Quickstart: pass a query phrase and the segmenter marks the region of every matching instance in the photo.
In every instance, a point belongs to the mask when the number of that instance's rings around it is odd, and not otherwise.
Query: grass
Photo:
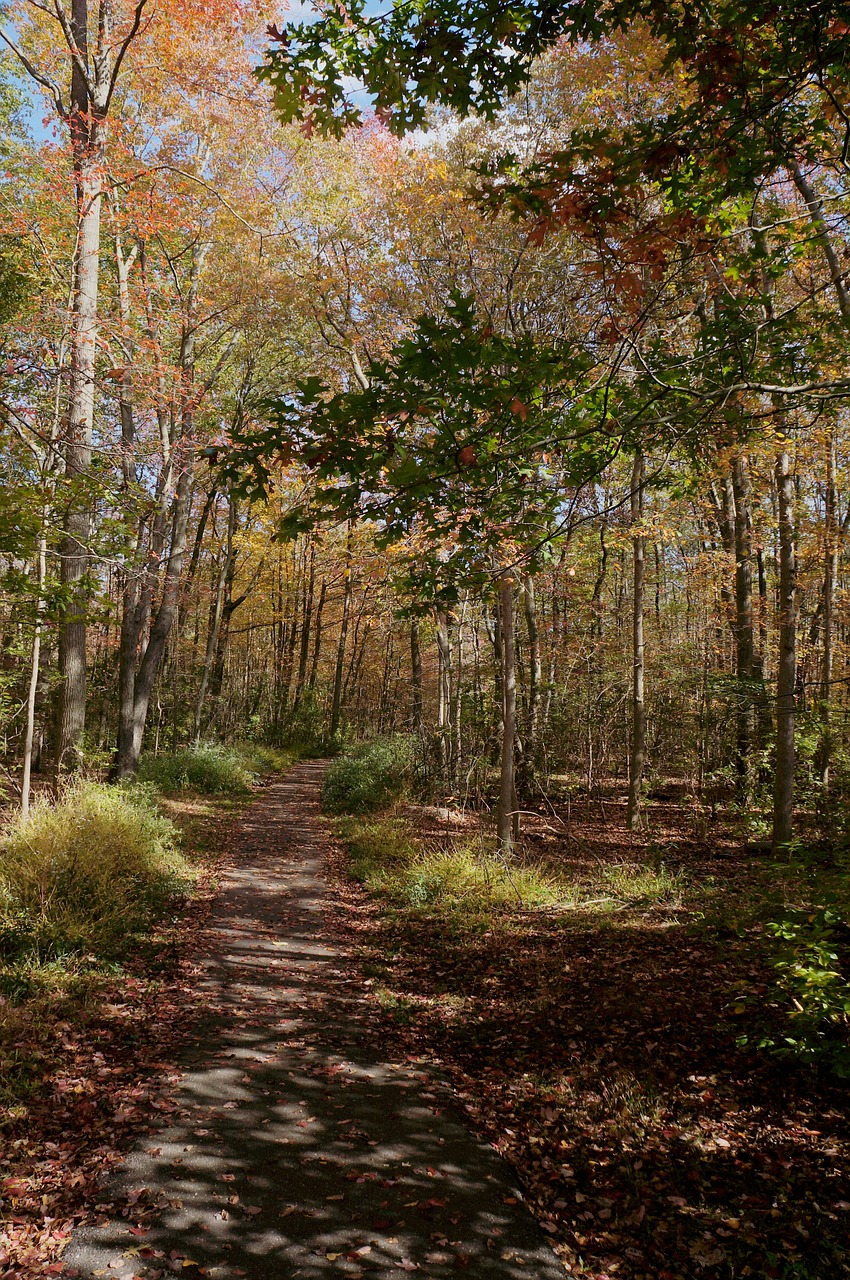
[[[391,814],[368,819],[354,816],[340,821],[340,830],[351,851],[351,872],[366,888],[391,900],[398,908],[477,913],[513,907],[528,907],[555,904],[563,895],[563,887],[554,877],[544,874],[539,868],[500,857],[481,840],[458,841],[447,847],[420,841],[407,821]]]
[[[8,828],[0,845],[0,954],[13,968],[5,973],[5,983],[21,980],[26,986],[28,968],[64,961],[66,957],[109,959],[124,952],[134,936],[146,930],[191,883],[192,870],[178,848],[175,827],[157,808],[149,788],[118,788],[85,781],[70,788],[58,804],[38,803],[26,820],[19,819]]]
[[[661,905],[674,909],[682,906],[687,883],[681,871],[672,871],[663,866],[655,867],[642,864],[624,862],[611,865],[602,870],[599,880],[599,889],[609,892],[613,899],[631,907]],[[594,886],[588,887],[592,895]]]

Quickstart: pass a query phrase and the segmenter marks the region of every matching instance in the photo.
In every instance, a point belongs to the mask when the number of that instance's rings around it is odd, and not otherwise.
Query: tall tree
[[[89,593],[85,580],[89,562],[91,495],[89,491],[95,396],[102,202],[107,183],[107,121],[124,59],[139,31],[147,0],[140,0],[125,21],[117,27],[114,0],[100,0],[90,15],[88,0],[72,0],[70,14],[58,3],[54,13],[30,0],[18,7],[18,16],[25,22],[48,15],[54,37],[64,49],[64,63],[70,86],[67,97],[52,69],[32,60],[7,28],[0,33],[34,82],[48,93],[60,119],[67,125],[70,138],[76,221],[72,292],[67,410],[61,444],[66,480],[66,500],[61,547],[61,579],[65,602],[59,642],[60,676],[56,756],[58,769],[72,767],[81,744],[86,717],[86,621]]]

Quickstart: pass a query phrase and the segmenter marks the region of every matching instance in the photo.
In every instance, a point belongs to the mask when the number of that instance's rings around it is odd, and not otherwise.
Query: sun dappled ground
[[[359,939],[383,1036],[443,1063],[475,1124],[514,1162],[544,1227],[575,1274],[636,1280],[750,1276],[826,1280],[850,1273],[848,1180],[850,1153],[846,1086],[801,1065],[783,1062],[737,1044],[741,1033],[780,1019],[763,920],[791,891],[792,871],[745,847],[732,830],[696,834],[671,804],[651,807],[649,838],[628,835],[616,801],[529,817],[524,855],[538,877],[551,877],[560,890],[534,905],[505,897],[485,903],[473,893],[435,893],[424,902],[395,879],[382,887],[374,875],[381,839],[372,820],[371,885],[383,898],[368,897],[337,868],[344,917]],[[446,810],[405,806],[400,818],[438,856],[478,838],[478,818]],[[837,868],[793,868],[794,901],[834,891],[842,879]],[[347,820],[358,872],[357,831]]]

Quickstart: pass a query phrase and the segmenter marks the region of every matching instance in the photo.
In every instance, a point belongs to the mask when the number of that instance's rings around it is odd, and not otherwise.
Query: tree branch
[[[4,31],[0,30],[0,38],[5,43],[20,62],[33,80],[48,91],[52,98],[58,114],[62,120],[67,119],[67,111],[63,102],[59,88],[47,77],[40,72]]]

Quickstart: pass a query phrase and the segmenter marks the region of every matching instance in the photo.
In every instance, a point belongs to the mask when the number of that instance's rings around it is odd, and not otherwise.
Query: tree
[[[41,5],[22,3],[15,16],[25,25],[25,35],[31,35],[30,24],[49,17],[53,35],[64,50],[64,70],[71,84],[67,98],[53,69],[33,60],[6,28],[0,35],[36,84],[48,94],[59,118],[67,125],[71,148],[76,227],[70,314],[69,371],[67,411],[62,432],[61,453],[67,484],[61,553],[61,579],[66,601],[59,646],[60,687],[56,757],[59,770],[73,765],[84,732],[86,708],[86,616],[88,605],[87,573],[91,527],[88,489],[94,416],[102,205],[106,184],[106,150],[107,122],[124,60],[139,32],[147,0],[139,0],[129,14],[116,18],[114,0],[99,0],[95,15],[90,15],[87,0],[73,0],[69,15],[60,3],[52,14]]]

